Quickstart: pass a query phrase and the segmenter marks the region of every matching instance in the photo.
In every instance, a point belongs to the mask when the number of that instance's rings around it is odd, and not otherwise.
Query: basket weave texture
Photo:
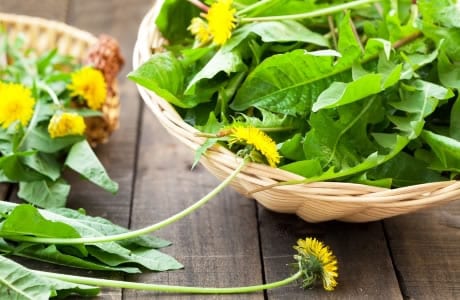
[[[60,54],[66,55],[70,55],[78,59],[80,63],[89,63],[100,70],[105,73],[103,69],[98,66],[99,61],[92,61],[91,53],[94,53],[96,47],[100,44],[101,40],[89,33],[84,31],[60,22],[34,17],[20,15],[0,13],[0,28],[5,28],[9,39],[14,40],[17,36],[21,35],[25,37],[25,43],[24,47],[27,49],[33,49],[39,53],[56,48]],[[112,132],[118,128],[119,124],[120,103],[119,98],[118,85],[116,79],[112,78],[111,82],[107,82],[107,75],[104,74],[108,88],[108,92],[106,100],[101,109],[103,116],[89,117],[85,118],[86,128],[85,135],[92,146],[107,142]],[[118,64],[116,74],[123,63],[120,53],[116,53]],[[111,43],[117,43],[113,39]]]
[[[460,181],[449,181],[428,183],[393,189],[387,189],[359,184],[338,182],[319,182],[303,184],[279,186],[254,193],[250,191],[279,182],[302,179],[303,177],[286,171],[255,163],[251,163],[230,183],[236,190],[244,195],[254,198],[265,207],[276,212],[287,213],[294,213],[304,220],[310,222],[320,222],[330,220],[337,220],[349,222],[365,222],[377,220],[408,213],[460,199]],[[169,103],[154,93],[138,85],[139,92],[144,101],[160,122],[169,132],[190,148],[196,150],[206,140],[196,135],[198,131],[184,121]],[[140,25],[133,55],[133,67],[136,68],[149,59],[153,52],[161,50],[166,41],[155,26],[155,20],[164,1],[159,0],[147,14]],[[200,161],[211,173],[221,179],[225,178],[241,163],[241,159],[222,146],[215,146],[207,151]]]

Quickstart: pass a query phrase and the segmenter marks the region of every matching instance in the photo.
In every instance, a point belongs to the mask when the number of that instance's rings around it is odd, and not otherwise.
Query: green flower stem
[[[35,108],[31,121],[30,121],[25,133],[23,137],[18,145],[18,150],[22,146],[24,142],[34,127],[35,127],[40,110],[40,102],[38,101]],[[37,88],[42,90],[49,94],[49,95],[53,101],[57,106],[61,106],[60,102],[54,91],[45,84],[38,82],[37,84]]]
[[[39,82],[37,85],[38,88],[46,92],[50,97],[55,105],[60,106],[61,106],[61,104],[56,94],[50,87],[45,84]]]
[[[260,1],[254,3],[254,4],[247,6],[244,8],[240,10],[236,13],[238,16],[249,12],[250,11],[255,9],[273,0],[262,0]]]
[[[25,141],[31,132],[35,127],[37,122],[38,122],[38,117],[40,112],[41,106],[41,102],[37,101],[39,102],[36,102],[35,108],[31,119],[28,125],[22,138],[18,144],[17,149],[21,149],[22,146]]]
[[[298,279],[303,275],[302,270],[299,270],[298,272],[282,280],[266,284],[241,287],[218,288],[200,287],[192,287],[168,285],[152,284],[123,281],[102,279],[79,276],[68,275],[48,272],[40,271],[32,271],[38,275],[69,282],[102,287],[109,287],[124,288],[140,290],[157,291],[161,292],[174,293],[201,294],[230,294],[255,292],[284,286]]]
[[[247,22],[268,21],[291,20],[311,18],[315,17],[328,15],[332,14],[348,9],[353,8],[367,4],[378,2],[381,0],[358,0],[338,5],[336,5],[313,11],[304,13],[288,15],[277,16],[257,17],[240,18],[240,22]]]
[[[120,234],[96,237],[76,238],[46,238],[26,236],[18,236],[2,235],[0,230],[0,236],[6,237],[10,240],[31,242],[35,243],[52,244],[87,244],[118,241],[133,238],[158,230],[179,220],[193,212],[205,204],[227,186],[240,172],[246,165],[247,161],[245,158],[238,167],[223,181],[215,188],[197,202],[176,214],[162,221],[140,229]]]

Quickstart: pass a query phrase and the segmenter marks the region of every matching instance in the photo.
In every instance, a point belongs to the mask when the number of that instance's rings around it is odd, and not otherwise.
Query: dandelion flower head
[[[281,158],[278,152],[276,144],[268,135],[258,128],[241,125],[234,124],[230,129],[229,135],[230,139],[229,141],[230,145],[237,143],[240,143],[253,146],[256,150],[264,156],[271,167],[275,167],[279,163]]]
[[[303,288],[311,287],[318,279],[322,280],[323,286],[326,291],[332,291],[337,285],[336,279],[338,276],[337,260],[330,249],[321,242],[314,238],[307,238],[305,239],[299,239],[296,246],[293,247],[298,253],[294,257],[299,263],[300,267],[303,271],[304,275],[303,284]]]
[[[236,16],[235,18],[236,9],[232,5],[232,0],[218,0],[211,5],[206,16],[208,23],[209,31],[213,37],[213,42],[218,45],[223,45],[230,38],[232,34],[232,30],[236,27]]]
[[[82,69],[78,70],[71,75],[71,82],[68,86],[72,96],[78,96],[84,98],[86,102],[88,107],[92,109],[97,110],[102,106],[106,99],[107,94],[106,85],[104,78],[101,72],[91,67],[83,67]]]
[[[4,83],[0,82],[0,122],[3,128],[8,128],[13,122],[19,121],[23,126],[27,125],[32,117],[34,110],[35,100],[32,96],[32,93],[30,89],[20,84],[12,83]]]
[[[191,20],[191,23],[188,29],[196,38],[200,43],[204,43],[211,39],[211,34],[208,25],[203,19],[196,17]]]
[[[51,137],[54,138],[61,137],[69,135],[83,135],[84,131],[85,131],[86,127],[83,117],[75,113],[62,112],[64,113],[56,113],[51,119],[48,127],[48,131]]]

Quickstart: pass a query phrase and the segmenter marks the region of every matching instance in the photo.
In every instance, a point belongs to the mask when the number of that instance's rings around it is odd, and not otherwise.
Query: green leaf
[[[204,79],[211,79],[215,77],[218,73],[223,72],[230,76],[231,73],[245,71],[248,67],[243,63],[240,52],[235,50],[231,51],[223,51],[221,48],[212,58],[193,78],[188,85],[186,89],[185,94],[192,95],[195,93],[195,85],[200,81]]]
[[[354,102],[382,91],[382,74],[366,74],[358,79],[349,83],[337,82],[332,83],[332,85],[320,94],[317,101],[313,104],[312,111],[315,112],[321,109],[328,108],[332,108]]]
[[[128,74],[128,78],[141,85],[151,90],[169,102],[177,106],[186,108],[191,106],[181,102],[176,96],[180,94],[183,88],[185,79],[184,70],[181,63],[179,61],[173,54],[169,52],[154,54],[150,59],[135,70]]]
[[[351,103],[361,100],[369,96],[377,94],[383,91],[387,88],[397,83],[401,73],[402,65],[396,65],[393,69],[388,71],[388,74],[380,74],[368,73],[354,79],[354,81],[347,83],[339,82],[335,82],[320,94],[317,101],[313,104],[312,111],[315,112],[321,109],[328,108],[332,108]]]
[[[259,128],[263,130],[265,129],[270,131],[274,131],[278,130],[283,131],[292,131],[304,127],[305,125],[304,121],[294,117],[286,115],[281,114],[273,113],[264,109],[259,109],[260,113],[260,116],[256,117],[249,116],[244,114],[239,114],[236,119],[236,120],[244,122],[247,125]]]
[[[54,208],[49,210],[49,211],[65,217],[68,222],[70,218],[75,221],[75,227],[83,236],[90,231],[85,230],[91,228],[92,232],[98,231],[100,234],[107,235],[111,235],[125,233],[130,231],[122,227],[114,224],[108,220],[100,217],[95,217],[89,216],[78,211],[66,208]],[[171,245],[171,242],[165,240],[157,237],[144,235],[136,238],[120,241],[118,243],[126,247],[141,247],[156,248],[156,249],[165,247]]]
[[[431,182],[447,180],[438,173],[428,169],[428,165],[406,153],[402,152],[393,158],[385,163],[367,172],[368,177],[374,180],[383,179],[388,177],[392,178],[392,187],[400,187]]]
[[[68,195],[70,191],[70,185],[66,183],[63,179],[61,179],[55,182],[44,180],[28,182],[20,182],[19,186],[18,197],[25,200],[30,203],[43,208],[61,207],[65,206]]]
[[[216,117],[215,113],[211,111],[208,118],[206,123],[202,126],[196,126],[200,129],[199,130],[205,133],[217,133],[223,126]],[[216,144],[220,139],[218,138],[208,138],[195,152],[194,161],[192,167],[192,169],[197,165],[203,154],[204,155],[205,154],[207,150]]]
[[[181,265],[174,259],[165,254],[161,254],[155,251],[149,252],[146,248],[158,248],[170,245],[170,242],[157,238],[149,236],[144,236],[120,242],[113,242],[97,243],[86,246],[84,250],[89,252],[88,260],[92,261],[92,258],[99,260],[96,264],[105,263],[105,259],[109,262],[109,266],[116,266],[112,262],[121,260],[129,266],[136,264],[152,269],[156,266],[162,270],[164,268],[179,268]],[[128,230],[113,224],[107,220],[97,217],[91,217],[70,209],[62,208],[50,210],[38,210],[33,208],[41,214],[50,224],[64,224],[70,227],[82,237],[96,237],[128,232]],[[7,215],[9,211],[14,210],[19,206],[14,203],[0,201],[0,215]],[[33,225],[14,224],[20,227],[27,227],[23,230],[26,235],[35,235],[34,230],[28,227]],[[1,229],[0,234],[7,239],[8,235],[19,235],[21,231],[17,229],[14,233]],[[62,232],[59,230],[60,226],[55,226],[55,237],[62,237]],[[66,259],[62,257],[55,257],[55,259]],[[40,230],[36,228],[37,234],[40,234]],[[70,263],[78,263],[78,261],[67,262]],[[53,234],[52,229],[47,232]],[[85,267],[81,263],[79,267]],[[52,255],[47,258],[51,260]],[[66,237],[73,237],[70,234]],[[97,255],[93,255],[90,253],[96,253]]]
[[[371,186],[374,186],[391,189],[393,181],[392,178],[371,179],[369,178],[368,177],[366,172],[363,173],[355,177],[350,178],[349,181],[354,183],[363,184]]]
[[[183,95],[186,77],[184,67],[178,59],[170,52],[166,52],[164,53],[154,54],[150,59],[128,75],[128,78],[152,91],[172,104],[182,108],[191,108],[196,106],[197,104],[209,101],[208,97],[189,96],[187,97]]]
[[[236,47],[252,33],[258,35],[262,41],[267,43],[276,42],[302,42],[325,47],[329,45],[328,41],[321,35],[310,30],[299,22],[290,20],[283,21],[276,21],[256,22],[250,23],[240,27],[233,32],[232,37],[222,48],[223,51],[228,51]]]
[[[334,58],[336,54],[331,52],[324,55],[324,52],[307,52],[303,50],[296,50],[285,54],[274,55],[266,59],[251,72],[243,83],[230,107],[235,110],[239,111],[247,109],[252,106],[274,112],[292,115],[308,115],[311,109],[313,102],[319,95],[324,90],[328,87],[335,81],[341,81],[345,82],[351,80],[351,74],[342,73],[342,70],[333,66]]]
[[[357,39],[353,30],[353,25],[350,16],[350,12],[348,11],[340,22],[338,30],[338,51],[341,55],[341,58],[336,62],[335,67],[339,69],[346,68],[350,66],[358,60],[362,53],[361,46]]]
[[[47,68],[51,66],[51,63],[53,59],[57,54],[58,53],[57,49],[53,49],[47,52],[38,59],[36,64],[38,73],[42,75],[43,76],[44,75]]]
[[[13,181],[33,181],[45,179],[45,176],[34,170],[23,163],[22,158],[33,155],[37,152],[34,151],[29,151],[25,152],[17,152],[6,156],[0,157],[0,169],[2,169],[4,175],[8,178]]]
[[[49,285],[55,289],[57,293],[57,297],[62,298],[73,295],[77,295],[85,297],[93,297],[98,295],[100,291],[100,287],[86,285],[82,284],[73,283],[52,278],[45,278],[41,278]]]
[[[387,137],[392,139],[393,141],[391,145],[388,144],[390,151],[385,154],[380,154],[376,152],[371,154],[367,157],[360,163],[352,167],[348,168],[344,168],[338,171],[334,171],[334,169],[330,168],[325,172],[318,176],[311,177],[305,182],[315,182],[331,180],[335,180],[360,173],[375,167],[384,163],[392,158],[402,151],[403,148],[407,145],[409,141],[406,137],[395,135],[388,135]]]
[[[406,55],[404,52],[400,52],[400,55],[404,58],[405,62],[404,67],[403,66],[404,71],[401,76],[402,79],[407,79],[416,78],[420,76],[415,72],[424,66],[430,64],[435,61],[439,53],[439,49],[438,48],[433,51],[428,53],[421,53],[417,52]]]
[[[13,209],[1,226],[1,230],[2,234],[13,235],[31,235],[39,237],[49,237],[72,238],[77,238],[82,236],[71,226],[62,222],[56,221],[51,221],[44,218],[40,213],[38,209],[28,204],[20,204]]]
[[[433,113],[438,105],[440,100],[444,100],[453,96],[452,91],[443,87],[443,86],[420,80],[416,80],[407,85],[402,86],[401,91],[401,98],[396,101],[391,101],[390,104],[397,109],[406,112],[406,116],[391,115],[387,117],[396,125],[398,129],[405,133],[410,139],[414,139],[420,135],[425,124],[425,117]]]
[[[260,6],[248,12],[247,15],[252,17],[255,16],[268,16],[285,15],[294,14],[302,12],[308,12],[321,7],[318,3],[314,3],[318,1],[291,0],[273,0],[269,1],[265,1],[259,4]],[[244,2],[250,2],[252,1],[245,0]],[[242,2],[244,1],[236,1],[238,2]],[[252,4],[254,3],[247,3]]]
[[[310,123],[312,130],[306,136],[304,144],[304,151],[307,159],[319,159],[324,167],[334,166],[339,169],[352,167],[360,163],[363,158],[378,150],[378,146],[370,140],[368,129],[371,125],[379,123],[383,118],[382,100],[378,98],[374,97],[362,105],[359,103],[353,103],[340,107],[336,110],[322,110],[310,116]]]
[[[46,126],[38,126],[31,130],[25,141],[25,144],[28,149],[34,149],[46,153],[55,153],[68,147],[80,141],[84,140],[84,136],[69,136],[52,139],[49,134],[47,130]]]
[[[161,8],[161,10],[156,20],[156,24],[158,28],[164,37],[173,43],[178,43],[182,42],[186,38],[191,38],[190,32],[188,32],[187,28],[190,24],[192,18],[199,15],[200,12],[198,8],[188,2],[185,2],[181,0],[165,0]],[[172,18],[175,21],[171,22]]]
[[[75,268],[79,268],[89,270],[116,271],[121,271],[127,273],[140,273],[140,269],[133,267],[114,267],[105,265],[87,258],[84,259],[63,253],[54,245],[36,245],[25,247],[21,244],[15,247],[8,245],[4,243],[0,243],[0,250],[7,254],[11,252],[16,256],[18,256],[41,261]]]
[[[306,178],[309,178],[319,176],[322,174],[322,168],[320,162],[317,160],[314,159],[310,160],[306,160],[298,161],[288,164],[281,166],[280,169],[292,172],[293,173],[300,175]]]
[[[32,300],[46,300],[56,295],[55,289],[46,281],[42,279],[42,277],[35,274],[31,271],[12,261],[0,255],[0,298],[5,299]]]
[[[74,109],[70,108],[66,108],[65,111],[68,112],[72,112],[77,114],[83,117],[100,117],[104,116],[104,113],[101,111],[84,108],[80,108]]]
[[[41,215],[37,208],[27,204],[22,204],[15,207],[8,216],[1,226],[0,232],[5,236],[30,235],[39,237],[76,238],[80,237],[80,234],[71,226],[62,222],[56,221],[48,220]],[[71,245],[83,255],[86,256],[87,252],[86,248],[82,245]],[[27,223],[23,221],[27,219]]]
[[[333,52],[307,52],[303,50],[295,50],[288,53],[272,56],[266,59],[251,72],[239,90],[234,101],[231,105],[232,109],[240,111],[252,106],[284,114],[305,116],[309,114],[313,103],[323,91],[331,85],[334,81],[345,82],[351,81],[351,68],[361,55],[361,49],[353,33],[349,14],[345,15],[339,27],[339,37],[338,48],[340,58],[335,62],[334,57],[338,55]]]
[[[71,294],[77,294],[83,296],[96,296],[99,292],[99,288],[80,284],[70,283],[55,279],[44,278],[43,276],[35,274],[33,271],[26,268],[17,263],[2,256],[0,256],[0,298],[5,299],[30,300],[45,300],[55,296],[62,296],[64,297]]]
[[[460,171],[460,141],[441,135],[432,132],[427,130],[423,130],[422,135],[423,140],[428,144],[437,157],[441,163],[441,167],[445,170],[453,170]]]
[[[445,52],[446,51],[440,51],[437,62],[438,62],[437,69],[440,82],[445,86],[449,88],[454,88],[460,91],[460,67],[458,62],[452,63]]]
[[[305,156],[303,150],[303,139],[302,134],[298,133],[293,136],[293,137],[289,139],[284,142],[279,150],[279,154],[280,153],[282,157],[293,160],[298,161],[300,161],[305,160]],[[286,166],[283,167],[284,170]],[[298,175],[298,172],[294,172],[297,173]]]
[[[391,59],[390,58],[392,47],[391,42],[387,40],[380,38],[370,38],[367,42],[365,47],[365,51],[364,60],[371,59],[383,50],[384,55],[387,60]]]
[[[419,7],[424,17],[425,22],[426,21],[435,23],[439,23],[443,26],[448,27],[460,28],[460,10],[458,9],[458,5],[456,1],[442,0],[434,1],[420,1]]]
[[[111,254],[100,250],[96,248],[90,248],[90,253],[101,261],[111,266],[117,266],[128,263],[137,263],[152,271],[162,271],[180,269],[184,266],[178,262],[173,258],[163,253],[154,249],[150,249],[140,248],[133,250],[129,255]]]
[[[86,140],[84,140],[74,144],[71,148],[65,161],[65,165],[77,172],[90,181],[96,184],[110,192],[116,193],[118,189],[118,184],[110,179],[107,173],[95,154]]]
[[[61,167],[55,156],[44,153],[37,152],[29,156],[23,157],[22,162],[27,166],[41,174],[45,175],[50,179],[54,181],[60,177],[61,173]]]

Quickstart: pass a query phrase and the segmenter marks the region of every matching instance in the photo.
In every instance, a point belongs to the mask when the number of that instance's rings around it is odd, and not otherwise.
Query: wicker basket
[[[449,181],[423,184],[394,189],[387,189],[351,183],[329,182],[320,182],[305,184],[279,186],[254,193],[249,193],[256,189],[279,182],[303,179],[298,175],[261,164],[251,163],[233,180],[232,185],[239,192],[254,198],[261,204],[271,210],[284,213],[294,213],[306,221],[311,222],[318,222],[330,220],[339,220],[349,222],[364,222],[383,219],[446,203],[460,198],[460,181]],[[205,140],[197,136],[197,130],[183,121],[179,115],[169,103],[152,92],[138,85],[141,96],[149,108],[168,131],[189,147],[196,150]],[[155,26],[155,21],[163,1],[156,2],[152,9],[145,17],[140,26],[133,56],[133,67],[136,68],[151,57],[153,51],[160,49],[165,42]],[[229,175],[240,163],[240,159],[227,149],[221,146],[215,146],[202,157],[201,162],[210,172],[221,179]]]
[[[13,39],[19,35],[25,36],[25,48],[34,48],[38,53],[52,49],[57,48],[59,53],[73,56],[79,59],[81,63],[85,62],[94,63],[90,61],[89,53],[99,44],[100,40],[89,33],[59,22],[33,17],[11,14],[0,13],[0,28],[5,28],[9,38]],[[120,107],[118,87],[116,80],[112,80],[111,82],[107,82],[108,90],[108,95],[106,100],[101,109],[103,116],[85,118],[86,128],[86,137],[93,147],[98,144],[107,142],[112,132],[118,128]],[[119,53],[114,53],[119,61],[119,64],[116,70],[111,70],[117,73],[123,62]],[[107,78],[106,74],[103,75]]]

